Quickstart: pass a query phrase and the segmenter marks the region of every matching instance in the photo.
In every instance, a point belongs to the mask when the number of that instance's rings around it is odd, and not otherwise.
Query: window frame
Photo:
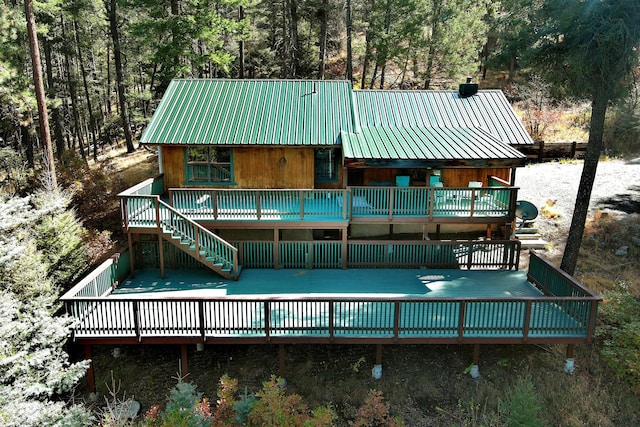
[[[231,147],[217,146],[208,146],[198,145],[196,146],[186,146],[184,152],[185,176],[185,183],[191,185],[235,185],[234,178],[233,155],[233,150]],[[197,161],[190,161],[190,151],[195,149],[206,150],[206,153],[199,153],[199,155],[205,154],[206,159],[198,161],[206,163],[207,170],[206,175],[207,175],[206,180],[194,180],[193,167]],[[212,165],[228,166],[229,180],[212,180]],[[220,149],[229,151],[229,162],[222,162],[212,161],[212,153]]]
[[[339,182],[339,170],[341,162],[340,163],[339,149],[335,147],[323,147],[314,149],[314,182],[319,183],[332,183]],[[331,153],[328,160],[324,161],[328,163],[331,168],[332,166],[333,177],[327,178],[318,178],[318,164],[319,160],[318,155],[320,151],[327,151]]]

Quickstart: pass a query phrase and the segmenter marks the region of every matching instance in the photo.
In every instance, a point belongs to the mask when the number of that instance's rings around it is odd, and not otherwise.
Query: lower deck
[[[85,343],[345,343],[565,343],[570,344],[587,342],[592,338],[599,298],[544,260],[532,254],[529,272],[504,269],[469,270],[426,268],[388,269],[245,269],[239,281],[227,280],[205,269],[166,269],[164,279],[158,270],[137,270],[135,276],[118,282],[115,264],[105,264],[102,271],[70,291],[63,299],[69,312],[75,319],[73,340]]]
[[[133,278],[128,278],[113,291],[111,297],[144,297],[179,298],[208,297],[246,297],[305,298],[312,297],[335,298],[349,297],[388,298],[493,298],[541,297],[543,293],[527,280],[526,272],[509,270],[477,270],[423,269],[279,269],[244,269],[240,280],[236,281],[223,278],[212,272],[202,269],[165,270],[165,278],[161,280],[159,270],[138,270]]]

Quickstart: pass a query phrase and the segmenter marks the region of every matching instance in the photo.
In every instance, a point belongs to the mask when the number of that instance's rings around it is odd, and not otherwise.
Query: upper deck
[[[514,219],[517,188],[502,185],[474,188],[396,187],[351,187],[344,189],[296,189],[276,190],[197,188],[171,188],[168,192],[168,204],[183,215],[200,223],[216,222],[217,226],[260,228],[267,224],[306,227],[321,227],[344,228],[350,224],[384,223],[421,224],[433,223],[444,224],[503,224]],[[120,195],[124,229],[156,227],[158,206],[157,202],[163,191],[162,175],[144,182]]]

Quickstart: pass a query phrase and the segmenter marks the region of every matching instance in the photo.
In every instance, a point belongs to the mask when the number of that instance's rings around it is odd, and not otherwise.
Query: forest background
[[[251,1],[241,0],[51,0],[35,2],[35,13],[59,187],[53,188],[40,162],[45,150],[38,129],[40,123],[33,83],[23,2],[0,0],[0,267],[0,313],[4,325],[13,325],[0,331],[4,344],[0,349],[0,419],[7,424],[39,425],[87,415],[85,408],[65,403],[87,365],[69,363],[64,348],[68,320],[58,316],[57,295],[117,245],[119,225],[103,214],[127,181],[107,155],[122,144],[130,154],[139,148],[136,142],[172,78],[304,78],[352,80],[354,88],[407,89],[451,89],[470,76],[484,88],[502,88],[519,110],[524,123],[535,140],[585,139],[590,126],[590,96],[550,77],[542,62],[532,62],[528,56],[535,44],[536,14],[548,3],[541,0],[278,0]],[[640,112],[636,69],[632,74],[623,96],[617,96],[608,111],[604,135],[606,153],[611,156],[637,155],[640,137]],[[637,313],[636,290],[615,279],[605,291],[617,292],[612,300],[620,310],[609,313],[609,325],[636,324],[638,317],[625,318],[626,313]],[[608,348],[615,372],[628,378],[640,356],[630,350],[623,356]],[[554,2],[567,13],[592,4],[609,6],[626,1],[567,0]],[[624,349],[633,348],[640,338],[630,330],[620,338]],[[41,360],[55,354],[47,369],[33,369]],[[631,383],[638,384],[637,374],[631,376]]]

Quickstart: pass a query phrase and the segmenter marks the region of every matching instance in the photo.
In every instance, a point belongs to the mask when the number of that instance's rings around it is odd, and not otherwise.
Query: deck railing
[[[257,221],[262,220],[285,221],[336,221],[378,219],[401,220],[411,218],[417,219],[476,218],[507,219],[513,216],[517,188],[509,187],[455,188],[407,187],[351,187],[347,189],[335,190],[318,189],[284,190],[182,188],[169,189],[170,203],[179,211],[197,220],[226,221]]]
[[[172,205],[179,211],[198,219],[215,220],[274,220],[283,221],[324,220],[328,218],[343,220],[347,220],[349,213],[348,208],[349,194],[347,190],[322,190],[312,189],[270,190],[243,189],[171,188],[169,192],[169,198]]]
[[[93,297],[103,297],[109,295],[113,289],[117,286],[118,280],[118,263],[119,255],[115,255],[105,261],[81,280],[65,294],[64,298]]]
[[[74,339],[108,339],[139,341],[159,339],[270,342],[276,340],[296,342],[355,342],[366,339],[382,342],[472,342],[476,343],[555,342],[572,343],[589,342],[593,336],[598,304],[601,299],[538,255],[533,254],[528,276],[548,294],[540,297],[488,298],[312,297],[285,298],[268,296],[168,298],[144,295],[137,298],[109,295],[109,290],[117,284],[116,260],[109,260],[62,297],[68,313],[75,318]],[[553,295],[547,286],[553,287],[560,295]]]
[[[392,241],[350,240],[347,244],[347,251],[343,254],[341,241],[245,241],[231,242],[239,251],[240,263],[246,268],[304,268],[308,269],[323,268],[422,268],[491,269],[517,269],[519,264],[520,242],[516,240],[500,241]]]
[[[533,342],[544,339],[554,339],[560,342],[584,342],[590,339],[594,300],[581,298],[531,297],[514,299],[488,298],[319,298],[309,297],[271,299],[257,296],[250,299],[205,297],[196,299],[126,298],[76,298],[64,300],[68,311],[77,321],[73,339],[92,338],[130,338],[140,341],[151,338],[176,338],[195,337],[213,342],[217,339],[257,339],[267,342],[278,337],[284,340],[339,342],[372,339],[386,340],[392,342],[408,341],[475,342]]]
[[[123,227],[126,231],[132,227],[149,229],[160,234],[166,234],[172,238],[184,243],[188,249],[193,248],[193,253],[212,263],[219,265],[222,270],[229,271],[237,276],[239,268],[237,249],[230,244],[202,226],[179,212],[171,206],[162,201],[156,192],[161,192],[162,176],[146,181],[124,192],[119,194],[123,221]]]

